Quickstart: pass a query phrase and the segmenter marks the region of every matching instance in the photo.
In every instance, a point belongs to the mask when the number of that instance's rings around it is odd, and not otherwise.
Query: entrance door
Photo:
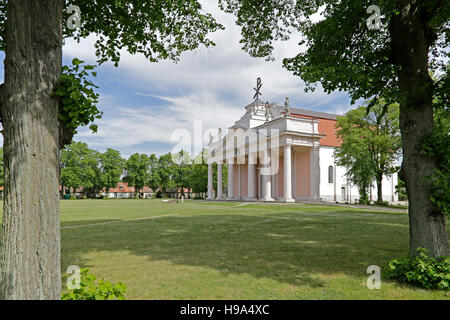
[[[341,188],[341,195],[342,199],[340,199],[344,202],[345,202],[347,197],[346,196],[346,188],[347,187],[343,186]]]

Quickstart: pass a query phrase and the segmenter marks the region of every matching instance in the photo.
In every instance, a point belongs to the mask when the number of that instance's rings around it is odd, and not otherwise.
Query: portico
[[[247,113],[231,127],[225,137],[214,142],[209,145],[208,171],[208,199],[213,200],[212,181],[212,164],[217,162],[217,182],[222,181],[222,165],[227,165],[228,171],[227,195],[226,199],[230,200],[259,201],[274,201],[291,202],[304,199],[319,199],[319,184],[314,182],[319,176],[318,154],[319,140],[325,136],[318,133],[318,119],[292,116],[281,107],[265,103],[260,100],[256,100],[246,107]],[[224,199],[220,182],[218,184],[216,199]]]

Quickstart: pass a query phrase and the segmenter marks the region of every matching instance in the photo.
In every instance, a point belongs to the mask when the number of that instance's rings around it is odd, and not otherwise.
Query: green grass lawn
[[[404,256],[408,249],[408,218],[406,213],[362,210],[352,208],[294,204],[285,205],[273,204],[252,204],[236,207],[239,203],[219,203],[188,201],[181,203],[163,203],[159,200],[67,200],[61,202],[62,246],[62,264],[63,272],[70,264],[89,268],[98,278],[127,284],[126,299],[450,299],[450,293],[417,289],[382,279],[382,290],[370,290],[365,286],[367,277],[366,270],[369,265],[383,265],[391,259]]]

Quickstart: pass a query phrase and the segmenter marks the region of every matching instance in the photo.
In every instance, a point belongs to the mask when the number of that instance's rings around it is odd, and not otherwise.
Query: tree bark
[[[5,195],[3,217],[0,280],[0,299],[60,299],[61,286],[60,251],[59,191],[59,144],[58,101],[50,96],[54,87],[61,74],[62,56],[62,17],[64,1],[60,0],[34,1],[25,0],[14,0],[7,3],[5,78],[2,109],[4,145]]]
[[[448,243],[445,217],[432,202],[430,186],[426,178],[433,173],[437,166],[433,159],[422,154],[423,139],[433,131],[434,125],[432,100],[433,96],[432,81],[428,73],[428,52],[434,36],[428,28],[419,1],[413,1],[401,0],[400,5],[400,14],[392,18],[391,23],[392,55],[393,61],[398,67],[398,71],[400,95],[400,127],[402,135],[403,153],[402,173],[406,186],[409,202],[410,242],[410,254],[417,254],[417,249],[421,247],[430,250],[429,254],[435,257],[446,256]]]

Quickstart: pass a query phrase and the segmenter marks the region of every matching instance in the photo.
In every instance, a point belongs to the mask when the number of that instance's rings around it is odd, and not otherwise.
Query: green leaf
[[[76,66],[80,65],[80,64],[84,63],[84,61],[77,59],[79,58],[75,58],[72,60],[72,64]]]

